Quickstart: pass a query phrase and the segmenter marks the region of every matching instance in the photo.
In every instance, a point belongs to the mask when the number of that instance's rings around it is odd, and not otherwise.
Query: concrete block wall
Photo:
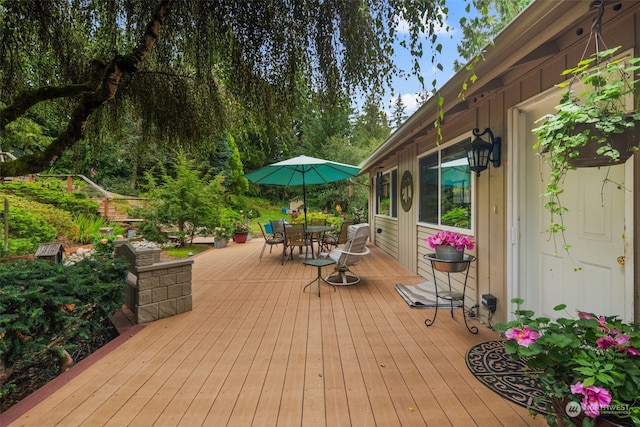
[[[193,260],[189,259],[164,262],[160,261],[161,249],[141,249],[137,250],[125,239],[114,241],[115,253],[127,259],[130,264],[129,274],[127,280],[128,287],[125,296],[125,303],[134,314],[136,323],[145,323],[192,310],[192,293],[191,289]]]

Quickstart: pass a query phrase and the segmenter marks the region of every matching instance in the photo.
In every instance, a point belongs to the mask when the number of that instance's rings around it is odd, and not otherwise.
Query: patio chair
[[[334,272],[325,278],[327,282],[333,285],[354,285],[360,282],[360,278],[350,271],[349,267],[359,262],[363,256],[367,255],[370,251],[366,244],[369,237],[370,229],[369,224],[363,223],[362,224],[352,225],[348,227],[347,241],[345,243],[343,248],[336,248],[328,254],[328,257],[336,263]]]
[[[286,256],[286,249],[289,248],[290,252],[289,259],[293,259],[293,250],[296,246],[300,248],[300,253],[302,253],[302,247],[305,247],[305,257],[308,257],[309,249],[310,244],[311,246],[311,240],[307,236],[305,229],[304,224],[293,224],[285,226],[285,248],[283,254],[282,264],[284,264],[284,259]]]
[[[261,251],[259,260],[261,261],[265,250],[266,246],[270,246],[270,253],[271,253],[274,245],[284,244],[284,236],[268,235],[265,231],[263,225],[259,222],[260,229],[264,238],[264,244]]]
[[[273,237],[281,237],[283,240],[283,246],[282,257],[283,261],[286,256],[287,244],[286,246],[285,229],[286,223],[284,219],[280,219],[278,220],[270,220],[271,227],[272,229],[272,233]]]
[[[324,235],[324,233],[315,233],[311,234],[310,232],[310,237],[312,240],[312,244],[317,242],[318,246],[318,252],[322,251],[321,250],[321,241]],[[326,218],[312,218],[309,225],[312,226],[326,226]]]
[[[285,221],[282,219],[278,220],[271,220],[270,222],[272,230],[272,235],[275,237],[280,237],[284,238],[285,230]]]
[[[320,248],[319,252],[328,252],[337,247],[341,244],[343,244],[347,241],[348,227],[354,223],[354,222],[350,220],[348,221],[344,221],[339,232],[340,233],[326,233],[322,238],[320,242]]]

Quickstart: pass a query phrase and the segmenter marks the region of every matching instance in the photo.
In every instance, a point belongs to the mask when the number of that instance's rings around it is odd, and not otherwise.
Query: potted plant
[[[249,232],[249,224],[243,221],[236,221],[233,226],[234,238],[235,243],[245,243]]]
[[[559,199],[563,190],[561,186],[568,171],[581,166],[607,166],[624,162],[637,150],[636,121],[640,119],[640,113],[637,107],[627,107],[627,100],[633,98],[638,88],[635,72],[640,68],[640,58],[627,57],[612,59],[614,54],[621,48],[619,46],[612,49],[596,52],[588,58],[580,61],[577,66],[564,71],[562,75],[568,75],[572,77],[558,86],[567,88],[563,95],[555,113],[546,115],[538,120],[539,126],[531,131],[538,137],[534,147],[550,167],[549,179],[543,195],[550,200],[544,205],[551,212],[551,222],[546,231],[553,233],[562,232],[565,228],[561,220],[556,220],[557,215],[562,215],[566,210]]]
[[[517,359],[523,358],[531,369],[532,375],[538,378],[549,403],[547,420],[550,425],[580,425],[584,426],[607,425],[640,425],[640,330],[638,325],[623,323],[617,316],[605,317],[579,311],[576,318],[559,318],[553,321],[544,317],[534,317],[534,311],[522,309],[523,299],[513,299],[517,307],[515,320],[495,325],[495,329],[505,334],[505,351]],[[557,311],[565,310],[565,304],[553,308]]]
[[[219,226],[214,228],[213,232],[214,238],[214,248],[222,248],[226,247],[228,238],[230,233],[226,227]]]
[[[473,250],[474,246],[474,238],[457,232],[442,230],[431,236],[428,236],[425,240],[428,244],[430,248],[434,249],[436,253],[436,258],[443,260],[461,261],[464,257],[464,253],[465,249]]]

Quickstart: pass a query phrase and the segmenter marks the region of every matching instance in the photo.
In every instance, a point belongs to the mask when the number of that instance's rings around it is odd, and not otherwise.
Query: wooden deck
[[[546,425],[542,417],[533,419],[526,410],[498,396],[475,379],[465,365],[465,351],[475,343],[496,338],[496,334],[480,323],[480,335],[469,334],[458,311],[454,320],[444,311],[433,326],[426,328],[424,318],[433,311],[410,309],[393,288],[394,283],[414,284],[423,281],[376,247],[354,270],[363,278],[359,285],[334,290],[323,284],[319,298],[315,288],[303,293],[301,288],[316,276],[316,267],[305,266],[299,258],[281,265],[275,251],[257,262],[263,241],[255,238],[242,245],[231,243],[225,249],[213,249],[195,256],[193,280],[193,311],[150,323],[80,373],[69,377],[57,390],[14,421],[11,426],[304,426],[515,426]]]

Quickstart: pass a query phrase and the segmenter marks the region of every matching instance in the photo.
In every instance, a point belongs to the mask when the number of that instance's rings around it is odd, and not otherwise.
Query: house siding
[[[561,6],[570,9],[570,13],[555,17],[547,16],[551,23],[533,37],[537,44],[530,47],[531,52],[510,52],[512,56],[526,54],[520,59],[497,55],[498,59],[493,59],[496,67],[502,67],[511,60],[511,65],[490,81],[482,83],[477,89],[470,85],[466,99],[445,99],[445,117],[441,129],[445,143],[475,128],[491,128],[495,136],[502,137],[501,166],[496,168],[491,165],[475,182],[474,205],[474,231],[477,243],[474,253],[477,258],[470,271],[467,293],[467,307],[475,304],[483,293],[492,293],[500,302],[494,318],[504,320],[508,315],[507,255],[511,244],[508,240],[508,161],[510,148],[525,141],[507,139],[510,110],[519,104],[544,92],[563,80],[561,72],[581,58],[590,31],[593,13],[589,13],[588,0]],[[395,142],[377,153],[386,168],[398,166],[399,181],[405,170],[411,170],[414,180],[414,199],[412,209],[407,213],[398,207],[398,221],[375,217],[375,225],[384,231],[376,235],[375,243],[408,267],[425,278],[431,278],[431,266],[422,258],[429,250],[423,239],[435,231],[417,223],[419,199],[418,157],[437,147],[437,134],[429,118],[437,113],[435,108],[421,108],[397,133]],[[608,47],[622,45],[625,50],[633,47],[638,57],[640,42],[640,2],[625,2],[622,11],[613,14],[608,8],[602,27],[602,35]],[[640,154],[633,157],[634,171],[634,209],[633,228],[637,231],[640,208],[640,196],[637,191],[640,180]],[[635,319],[640,321],[640,298],[636,279],[634,293]],[[487,73],[492,73],[492,58],[489,54],[483,69]],[[640,264],[634,256],[635,278],[640,277]],[[638,237],[633,239],[634,255],[639,252]],[[536,5],[539,9],[556,7],[551,3]],[[460,286],[461,278],[455,277],[456,286]],[[576,18],[578,12],[584,12],[582,17]]]

